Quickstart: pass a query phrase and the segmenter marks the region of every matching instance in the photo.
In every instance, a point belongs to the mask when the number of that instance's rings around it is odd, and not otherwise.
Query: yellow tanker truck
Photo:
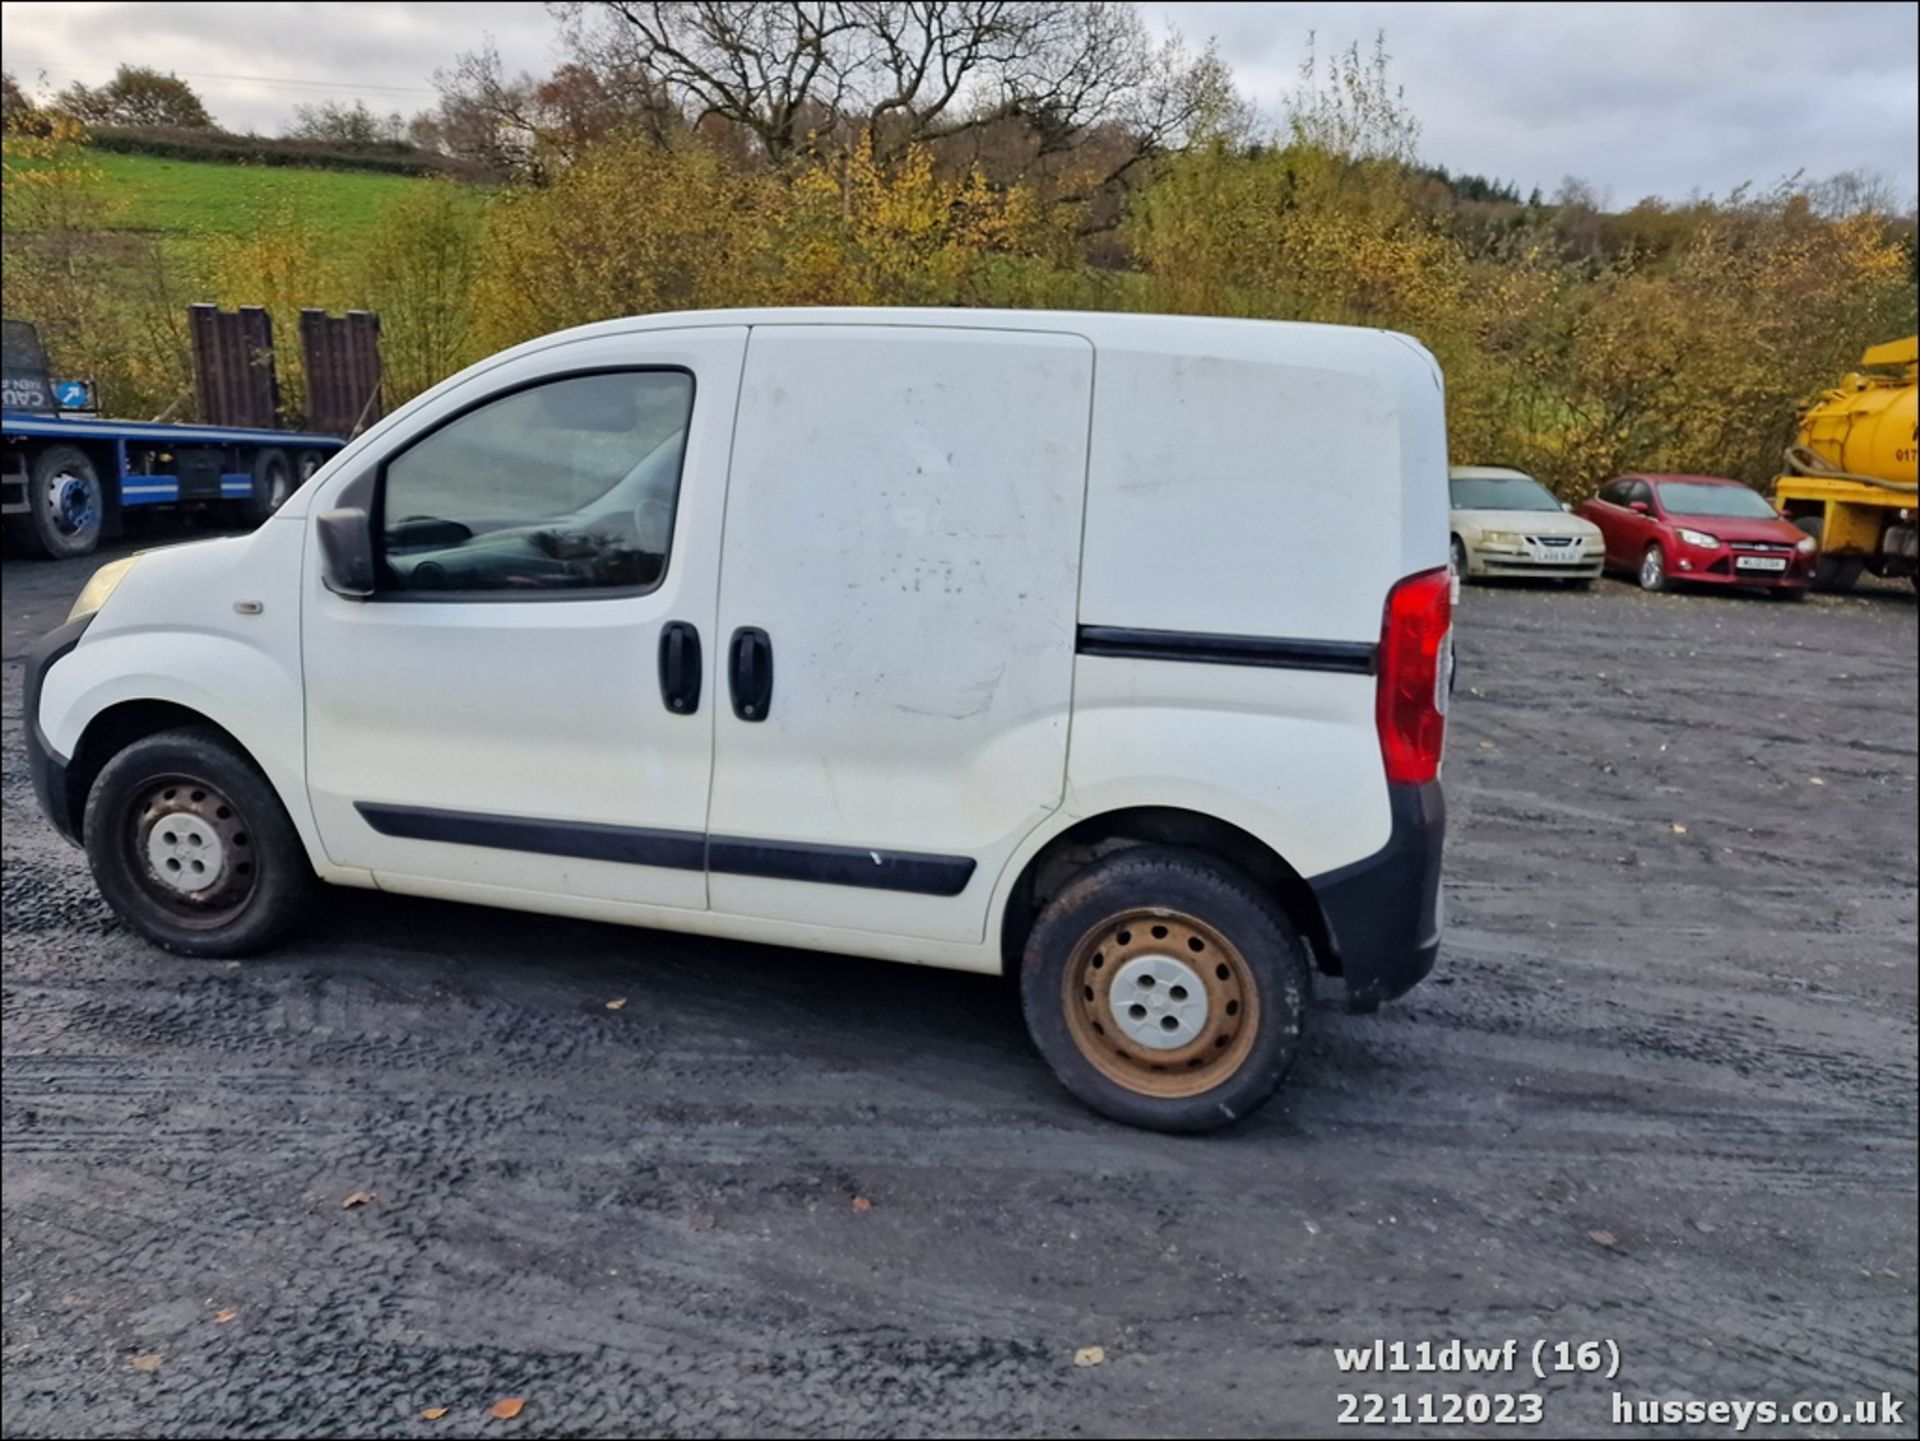
[[[1773,484],[1776,508],[1821,542],[1814,584],[1828,590],[1850,590],[1864,569],[1877,575],[1916,578],[1916,495],[1917,487],[1916,372],[1920,357],[1920,336],[1870,347],[1862,356],[1863,371],[1847,375],[1839,388],[1827,391],[1801,418],[1796,442],[1786,452],[1787,473]]]

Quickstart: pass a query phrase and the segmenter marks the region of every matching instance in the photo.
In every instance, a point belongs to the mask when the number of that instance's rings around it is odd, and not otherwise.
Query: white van
[[[202,957],[250,954],[287,931],[318,881],[986,972],[1018,971],[1032,1037],[1071,1091],[1106,1114],[1144,1126],[1199,1131],[1244,1115],[1274,1092],[1296,1052],[1314,970],[1342,977],[1348,1006],[1368,1010],[1424,976],[1438,949],[1442,741],[1449,651],[1448,496],[1441,377],[1425,349],[1391,332],[1250,321],[1009,311],[770,310],[653,315],[573,329],[502,353],[437,386],[349,445],[253,535],[155,551],[104,567],[29,663],[24,705],[35,788],[54,825],[84,845],[101,892],[129,926],[165,948]]]

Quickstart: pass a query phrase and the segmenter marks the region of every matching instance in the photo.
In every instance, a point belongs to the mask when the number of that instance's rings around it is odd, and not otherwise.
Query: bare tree
[[[1233,104],[1230,77],[1212,49],[1194,57],[1174,38],[1156,44],[1131,4],[1108,0],[679,0],[570,0],[553,5],[577,62],[599,74],[643,77],[654,85],[654,100],[679,108],[696,127],[715,117],[752,134],[767,158],[777,164],[808,148],[837,144],[866,131],[882,156],[1016,118],[1032,131],[1041,155],[1072,148],[1101,127],[1120,127],[1131,138],[1131,153],[1118,170],[1224,116]]]
[[[492,43],[460,56],[452,70],[436,72],[434,79],[442,100],[435,110],[415,117],[410,130],[418,143],[498,170],[541,179],[556,159],[568,163],[597,138],[624,127],[642,128],[658,140],[685,128],[685,120],[664,97],[661,85],[650,76],[616,64],[594,67],[577,61],[563,64],[543,81],[524,73],[508,78]]]

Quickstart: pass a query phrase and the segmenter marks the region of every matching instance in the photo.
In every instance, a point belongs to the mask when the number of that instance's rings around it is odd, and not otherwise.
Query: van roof
[[[1373,328],[1303,322],[1118,312],[914,307],[759,307],[668,312],[621,317],[568,329],[532,340],[510,354],[575,340],[655,329],[729,325],[762,326],[825,325],[965,328],[1025,332],[1061,332],[1082,335],[1094,343],[1176,353],[1207,353],[1212,343],[1225,342],[1242,351],[1263,339],[1286,340],[1311,360],[1314,349],[1324,347],[1327,359],[1351,359],[1356,337],[1379,337],[1407,347],[1430,365],[1433,358],[1415,338],[1396,332]]]

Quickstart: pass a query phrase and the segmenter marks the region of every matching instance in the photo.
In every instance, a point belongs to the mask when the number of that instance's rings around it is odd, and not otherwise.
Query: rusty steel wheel
[[[1193,1132],[1224,1126],[1247,1115],[1274,1094],[1293,1061],[1311,990],[1306,947],[1275,896],[1217,857],[1172,846],[1141,843],[1104,855],[1070,878],[1041,908],[1027,939],[1021,965],[1022,1004],[1032,1039],[1064,1084],[1085,1103],[1115,1119],[1154,1129]]]
[[[1103,1076],[1146,1097],[1181,1098],[1209,1090],[1244,1063],[1259,1024],[1259,993],[1240,951],[1215,929],[1194,916],[1167,910],[1137,909],[1102,922],[1085,935],[1066,968],[1064,1006],[1074,1043]]]
[[[231,918],[251,898],[257,879],[249,824],[232,801],[208,782],[183,775],[167,775],[154,780],[129,810],[126,838],[132,848],[135,871],[154,900],[174,911],[184,925],[215,928]]]

